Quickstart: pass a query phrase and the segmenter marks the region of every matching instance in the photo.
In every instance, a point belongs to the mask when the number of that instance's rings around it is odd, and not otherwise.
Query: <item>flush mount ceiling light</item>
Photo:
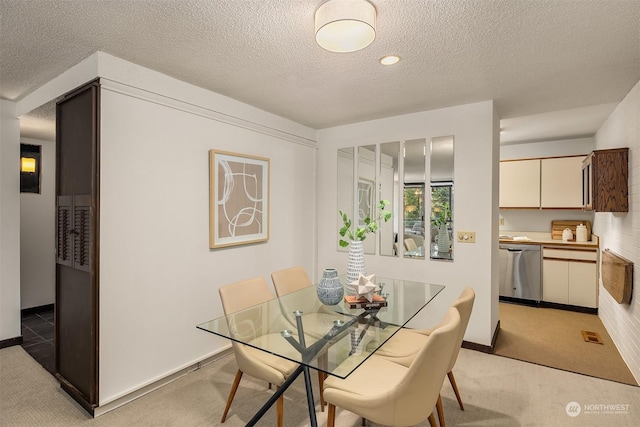
[[[375,31],[376,11],[373,5],[365,0],[328,0],[319,7],[315,14],[315,28],[316,40],[319,45],[328,51],[344,53],[358,51],[372,43],[375,38]]]

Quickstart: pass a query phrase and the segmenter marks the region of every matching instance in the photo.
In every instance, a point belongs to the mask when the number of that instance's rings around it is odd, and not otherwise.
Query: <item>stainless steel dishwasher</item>
[[[513,301],[533,304],[537,304],[542,300],[541,277],[541,247],[538,245],[522,244],[500,243],[499,248],[500,263],[499,278],[500,289],[499,294],[501,300]]]

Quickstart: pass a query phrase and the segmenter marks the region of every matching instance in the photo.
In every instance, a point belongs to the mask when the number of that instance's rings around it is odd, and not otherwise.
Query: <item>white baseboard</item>
[[[113,410],[128,403],[153,391],[189,373],[199,369],[228,355],[233,353],[231,345],[220,351],[193,364],[181,369],[136,390],[98,407],[94,408],[94,417],[97,417]]]

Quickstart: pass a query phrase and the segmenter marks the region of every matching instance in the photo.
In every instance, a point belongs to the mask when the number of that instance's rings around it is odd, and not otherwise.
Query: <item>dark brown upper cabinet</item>
[[[589,154],[583,162],[582,171],[583,195],[584,210],[599,212],[628,212],[628,148],[616,148],[618,149],[596,150]]]

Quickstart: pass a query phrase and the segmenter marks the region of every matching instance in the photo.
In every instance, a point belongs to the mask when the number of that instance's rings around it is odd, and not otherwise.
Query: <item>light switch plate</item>
[[[467,231],[458,231],[457,234],[457,241],[461,243],[475,243],[476,241],[475,232]]]

